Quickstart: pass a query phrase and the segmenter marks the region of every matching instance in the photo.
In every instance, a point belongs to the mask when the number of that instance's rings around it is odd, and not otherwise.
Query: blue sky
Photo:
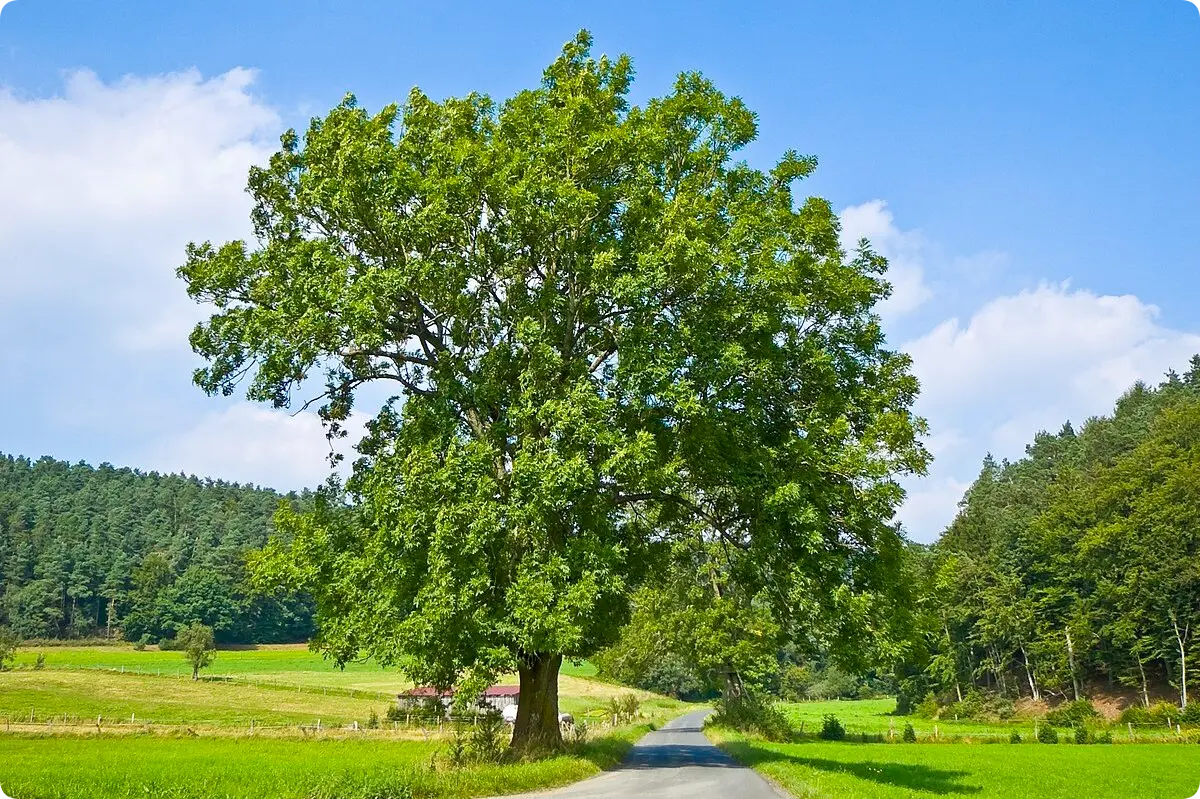
[[[1015,458],[1035,430],[1104,411],[1132,379],[1154,379],[1200,349],[1200,150],[1200,11],[1184,0],[958,2],[606,3],[189,2],[15,0],[0,15],[0,451],[185,471],[288,488],[320,481],[325,445],[314,418],[275,413],[237,400],[210,400],[191,387],[186,332],[197,316],[172,276],[187,240],[241,238],[246,232],[245,168],[269,155],[281,130],[327,110],[350,90],[370,109],[403,97],[414,84],[437,97],[479,90],[500,98],[534,83],[561,45],[583,26],[593,31],[598,52],[629,52],[638,71],[634,101],[665,92],[680,70],[699,69],[760,114],[761,135],[746,157],[764,167],[788,147],[819,156],[821,167],[805,188],[843,210],[847,235],[867,234],[893,260],[896,296],[883,310],[893,344],[913,353],[937,461],[929,478],[912,482],[902,518],[913,537],[930,541],[946,523],[985,451]]]

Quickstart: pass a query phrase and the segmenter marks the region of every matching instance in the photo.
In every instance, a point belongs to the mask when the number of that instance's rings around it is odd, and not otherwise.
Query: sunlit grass
[[[1021,797],[1044,799],[1181,799],[1193,795],[1200,780],[1200,746],[1184,744],[1075,745],[1011,744],[865,744],[818,742],[776,744],[717,730],[712,733],[735,758],[752,766],[799,797],[839,799],[888,799],[964,795],[981,799]]]

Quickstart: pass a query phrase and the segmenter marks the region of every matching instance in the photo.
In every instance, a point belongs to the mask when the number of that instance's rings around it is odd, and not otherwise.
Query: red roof
[[[454,697],[454,689],[440,690],[430,686],[419,686],[404,692],[399,696],[410,697]],[[520,689],[518,685],[494,685],[485,689],[482,696],[487,698],[500,697],[519,697]]]

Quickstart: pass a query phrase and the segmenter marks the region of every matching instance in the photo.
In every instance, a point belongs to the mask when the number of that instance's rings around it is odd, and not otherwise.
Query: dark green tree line
[[[304,598],[264,596],[249,589],[245,568],[246,553],[266,544],[281,496],[273,491],[217,481],[115,468],[0,455],[0,622],[22,638],[74,638],[120,634],[129,640],[171,638],[177,629],[197,621],[212,626],[221,642],[304,641],[312,632],[312,603]],[[289,496],[291,502],[302,503],[303,497]]]
[[[1156,691],[1169,690],[1181,706],[1195,700],[1196,629],[1200,614],[1200,355],[1183,376],[1171,372],[1159,386],[1135,385],[1118,401],[1111,415],[1088,420],[1078,431],[1068,423],[1057,434],[1039,433],[1020,461],[998,463],[989,457],[963,500],[957,517],[931,551],[917,554],[923,574],[918,604],[926,659],[923,673],[911,681],[959,697],[972,686],[1013,696],[1082,698],[1092,686],[1133,688],[1146,705]]]

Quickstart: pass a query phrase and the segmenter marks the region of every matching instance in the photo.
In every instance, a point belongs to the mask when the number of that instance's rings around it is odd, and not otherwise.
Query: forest
[[[177,629],[197,620],[211,626],[222,643],[304,641],[312,632],[312,602],[303,596],[265,596],[249,588],[245,567],[245,553],[262,547],[273,530],[272,516],[282,500],[298,506],[307,501],[307,495],[286,495],[247,485],[120,468],[0,455],[0,623],[24,639],[114,637],[149,643],[172,638]]]
[[[904,678],[902,696],[911,703],[931,693],[959,703],[972,690],[1015,698],[1079,700],[1092,691],[1122,692],[1146,706],[1161,698],[1182,706],[1195,699],[1194,679],[1200,618],[1200,356],[1196,356],[1183,376],[1171,371],[1157,387],[1138,382],[1118,400],[1111,414],[1037,435],[1022,458],[1012,463],[985,458],[980,474],[961,501],[958,515],[934,547],[912,549],[911,578],[917,586],[921,635]]]

